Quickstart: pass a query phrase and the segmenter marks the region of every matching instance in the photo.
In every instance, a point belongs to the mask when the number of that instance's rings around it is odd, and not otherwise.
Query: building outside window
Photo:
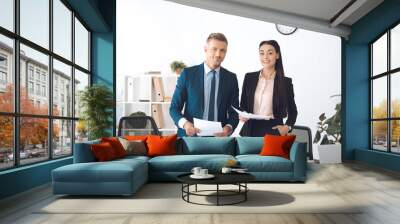
[[[53,94],[53,98],[54,102],[52,103],[57,104],[58,102],[58,89],[55,89]]]
[[[7,84],[7,56],[2,54],[0,54],[0,91],[4,92],[6,90]]]
[[[46,74],[44,73],[43,72],[41,76],[42,78],[42,83],[46,83]]]
[[[42,96],[46,97],[46,86],[42,85]]]
[[[41,95],[40,86],[40,84],[36,84],[36,95],[39,96]]]
[[[7,66],[7,57],[5,55],[1,54],[0,55],[0,67],[2,67],[6,68]]]
[[[36,72],[36,80],[39,81],[40,81],[40,70],[37,69]]]
[[[0,92],[5,92],[7,87],[7,74],[3,71],[0,70]]]
[[[1,71],[0,72],[0,84],[5,85],[7,84],[7,74],[5,72]]]
[[[28,75],[29,73],[29,79],[33,80],[34,78],[34,70],[32,66],[29,66]]]
[[[28,88],[29,94],[34,94],[34,85],[32,81],[29,81],[28,84]]]

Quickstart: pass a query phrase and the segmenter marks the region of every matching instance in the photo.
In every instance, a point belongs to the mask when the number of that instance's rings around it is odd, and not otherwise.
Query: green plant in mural
[[[100,84],[96,84],[89,87],[89,86],[79,93],[80,97],[80,107],[83,109],[81,118],[84,120],[88,128],[89,136],[89,140],[96,139],[102,137],[109,136],[107,129],[111,128],[112,124],[113,108],[115,107],[114,102],[113,95],[109,88],[104,85]]]
[[[334,115],[328,118],[326,117],[325,113],[323,113],[319,116],[319,120],[317,128],[317,131],[315,135],[313,143],[317,143],[321,140],[320,144],[322,145],[327,144],[332,144],[341,143],[341,103],[337,103],[335,107],[335,111],[336,111]],[[341,95],[335,95],[331,97],[339,96]]]
[[[172,71],[173,72],[177,74],[181,74],[179,73],[187,66],[181,61],[173,61],[170,65],[170,67]]]

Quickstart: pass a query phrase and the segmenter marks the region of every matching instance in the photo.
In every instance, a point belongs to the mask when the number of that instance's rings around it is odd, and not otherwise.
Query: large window
[[[79,91],[90,84],[90,32],[86,26],[63,0],[0,0],[0,19],[0,170],[8,169],[24,165],[72,155],[75,140],[73,136],[77,136],[76,130],[79,130],[79,140],[87,140],[85,126],[76,127],[79,116],[78,106],[74,107],[79,101]],[[20,22],[14,25],[14,21]]]
[[[371,128],[371,149],[396,153],[400,153],[400,92],[399,88],[400,84],[400,23],[398,25],[390,29],[376,40],[370,45],[371,57]]]

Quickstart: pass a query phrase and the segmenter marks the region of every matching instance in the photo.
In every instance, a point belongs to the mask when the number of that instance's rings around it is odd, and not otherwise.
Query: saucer
[[[211,174],[203,175],[196,175],[192,174],[191,176],[190,174],[190,178],[197,179],[210,179],[215,177],[215,176]]]
[[[232,172],[237,173],[246,174],[250,173],[246,170],[232,170]]]

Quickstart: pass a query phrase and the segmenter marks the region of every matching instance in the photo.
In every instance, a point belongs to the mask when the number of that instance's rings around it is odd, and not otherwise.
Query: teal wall
[[[115,85],[116,75],[116,8],[116,1],[108,1],[102,0],[98,2],[98,8],[101,13],[104,17],[104,21],[108,24],[109,29],[108,32],[92,32],[91,42],[92,44],[92,52],[91,50],[92,60],[91,68],[92,74],[92,84],[99,83],[103,84],[107,86],[112,90],[114,97],[114,102],[116,102],[116,89]],[[116,130],[115,126],[116,122],[116,112],[114,107],[112,121],[113,126],[108,130],[111,135],[115,135]]]
[[[0,172],[0,184],[1,188],[0,193],[0,199],[22,192],[38,186],[42,185],[51,181],[51,171],[56,168],[62,166],[67,165],[72,163],[72,157],[57,160],[49,161],[43,163],[26,166]]]
[[[351,27],[352,31],[351,35],[348,41],[343,40],[345,53],[343,61],[345,79],[342,88],[344,88],[343,93],[345,97],[343,97],[344,107],[343,115],[345,117],[343,125],[344,142],[343,143],[343,159],[351,160],[355,160],[393,170],[399,170],[400,158],[399,156],[373,151],[369,149],[370,134],[369,111],[370,100],[369,95],[369,44],[387,29],[400,21],[400,0],[386,0],[372,11],[361,19]]]
[[[115,92],[115,81],[114,76],[115,72],[114,55],[114,38],[113,33],[93,33],[91,38],[92,42],[92,84],[99,83],[108,86],[110,90],[112,90],[114,97],[114,102],[116,101]],[[116,112],[114,107],[113,113],[112,122],[113,126],[108,131],[111,135],[115,135],[115,114]]]
[[[116,4],[115,0],[66,0],[79,15],[92,32],[91,43],[92,43],[91,60],[92,82],[106,84],[114,93],[115,87],[115,32]],[[64,159],[49,161],[41,163],[4,171],[0,171],[0,199],[16,194],[47,183],[51,181],[51,171],[56,168],[62,166],[72,163],[72,156]],[[115,128],[110,126],[110,132],[115,132]],[[115,114],[112,119],[115,119]]]
[[[366,163],[370,165],[376,166],[395,171],[400,172],[400,155],[385,152],[366,150],[368,149],[356,149],[355,152],[355,157],[356,161],[360,161]]]

